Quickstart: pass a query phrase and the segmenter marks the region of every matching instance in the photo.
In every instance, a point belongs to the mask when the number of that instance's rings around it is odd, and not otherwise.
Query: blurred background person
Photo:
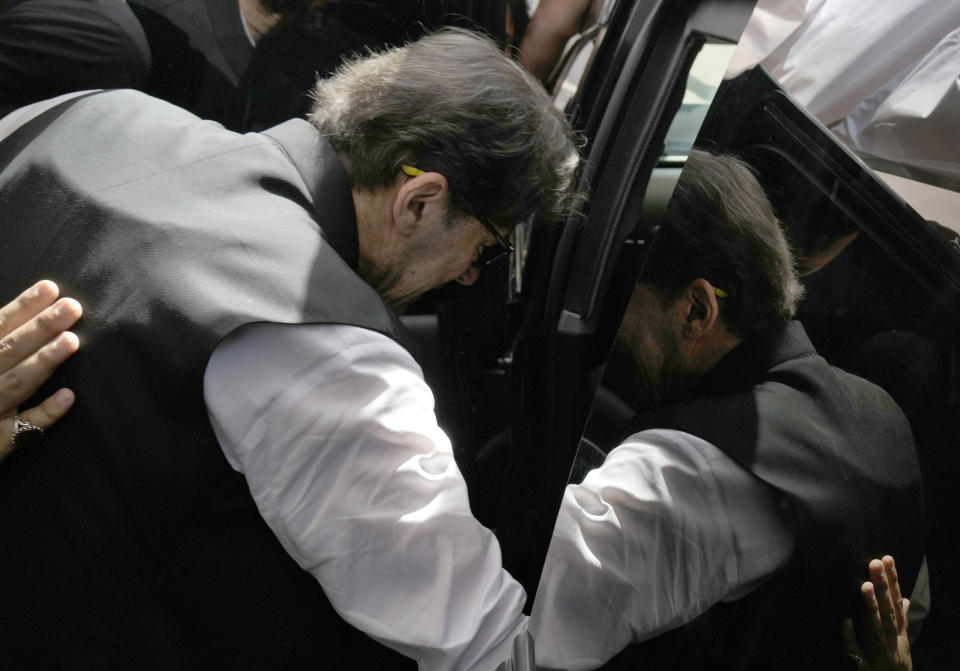
[[[137,88],[236,131],[259,130],[307,113],[310,103],[308,93],[316,77],[330,74],[349,56],[409,42],[443,26],[455,26],[484,32],[506,46],[516,33],[518,39],[526,23],[526,3],[510,0],[269,0],[89,0],[9,0],[0,9],[0,115],[23,105],[71,91],[101,88]]]

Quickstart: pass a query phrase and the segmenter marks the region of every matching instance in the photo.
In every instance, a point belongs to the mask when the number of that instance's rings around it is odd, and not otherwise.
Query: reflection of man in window
[[[733,668],[740,658],[757,668],[827,668],[840,657],[839,623],[846,606],[837,595],[850,594],[863,557],[884,551],[896,554],[906,594],[910,594],[921,556],[923,515],[918,466],[909,426],[897,406],[880,388],[828,365],[814,350],[799,322],[791,321],[802,293],[789,247],[768,200],[747,167],[736,159],[695,152],[688,162],[629,305],[618,337],[637,365],[640,407],[631,434],[582,485],[568,488],[536,600],[534,634],[545,665],[588,669],[636,642],[616,660],[633,663],[640,655],[648,668]]]

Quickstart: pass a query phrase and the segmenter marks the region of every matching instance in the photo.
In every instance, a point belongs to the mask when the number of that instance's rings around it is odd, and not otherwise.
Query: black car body
[[[593,49],[586,72],[565,108],[575,127],[586,139],[583,184],[591,196],[582,213],[560,226],[534,220],[518,228],[518,255],[470,289],[455,287],[441,292],[434,313],[411,318],[435,356],[424,365],[438,399],[438,410],[468,482],[475,514],[499,533],[507,567],[533,596],[563,489],[612,449],[632,411],[617,392],[616,365],[604,376],[616,332],[653,231],[691,143],[742,157],[756,170],[806,267],[806,298],[799,315],[819,351],[834,365],[849,369],[884,386],[905,410],[913,427],[925,472],[931,513],[928,554],[934,605],[917,648],[919,656],[955,663],[948,635],[957,622],[950,610],[957,580],[949,570],[950,549],[958,531],[958,513],[950,501],[960,436],[960,238],[950,230],[921,217],[757,67],[720,86],[709,112],[682,104],[692,63],[705,43],[736,42],[753,8],[753,1],[703,0],[632,2],[610,0],[600,23],[574,47]]]

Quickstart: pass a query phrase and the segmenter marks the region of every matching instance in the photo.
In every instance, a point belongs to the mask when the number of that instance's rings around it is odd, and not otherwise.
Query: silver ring
[[[14,415],[13,426],[10,437],[11,444],[13,447],[34,442],[42,438],[45,432],[44,429],[24,419],[18,413]]]

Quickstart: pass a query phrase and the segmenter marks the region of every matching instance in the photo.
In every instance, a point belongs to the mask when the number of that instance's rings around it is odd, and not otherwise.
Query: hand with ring
[[[66,330],[77,322],[83,311],[77,300],[69,298],[58,299],[59,289],[54,282],[42,280],[0,309],[0,462],[15,448],[42,437],[43,433],[69,410],[75,398],[71,389],[61,389],[34,407],[20,411],[18,407],[33,394],[40,385],[48,379],[55,369],[79,348],[79,340],[75,334]]]

